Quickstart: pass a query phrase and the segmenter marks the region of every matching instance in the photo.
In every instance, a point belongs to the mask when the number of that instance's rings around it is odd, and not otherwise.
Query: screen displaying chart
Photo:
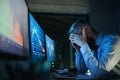
[[[36,58],[41,59],[45,57],[45,35],[43,30],[40,25],[39,25],[35,19],[32,15],[33,14],[29,14],[30,20],[30,32],[31,44],[32,58],[36,59],[38,59]]]
[[[47,35],[45,35],[46,39],[46,47],[47,57],[47,61],[55,61],[55,44],[54,40],[53,40]]]

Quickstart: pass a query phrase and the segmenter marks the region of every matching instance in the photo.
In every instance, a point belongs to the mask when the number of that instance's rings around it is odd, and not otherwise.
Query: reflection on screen
[[[45,56],[45,37],[44,32],[40,26],[39,25],[31,14],[29,14],[30,18],[30,30],[31,42],[32,56],[32,58],[44,58]]]
[[[47,57],[47,61],[55,61],[55,43],[54,42],[49,36],[45,35],[46,39],[46,47]]]
[[[1,51],[6,53],[13,54],[17,55],[24,56],[28,57],[29,55],[29,49],[28,34],[28,9],[24,0],[2,0],[0,3],[0,53]]]

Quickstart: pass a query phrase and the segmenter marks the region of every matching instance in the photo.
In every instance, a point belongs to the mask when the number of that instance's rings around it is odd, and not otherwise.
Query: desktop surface
[[[72,80],[81,79],[91,79],[89,75],[85,74],[72,74],[70,73],[66,74],[68,73],[64,74],[63,73],[61,74],[62,73],[53,72],[52,75],[55,79],[67,79],[71,80],[72,78]]]

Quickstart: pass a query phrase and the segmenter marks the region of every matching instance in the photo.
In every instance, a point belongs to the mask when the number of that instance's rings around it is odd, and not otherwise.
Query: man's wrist
[[[88,45],[89,44],[87,44],[83,45],[80,49],[81,53],[84,54],[87,52],[91,51]]]
[[[82,46],[87,45],[87,43],[82,43],[81,47],[84,47]]]

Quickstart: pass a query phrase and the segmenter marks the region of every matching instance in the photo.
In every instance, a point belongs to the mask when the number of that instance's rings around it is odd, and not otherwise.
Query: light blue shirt
[[[119,56],[120,58],[120,38],[118,36],[110,35],[105,35],[101,33],[100,32],[96,40],[96,44],[98,47],[97,51],[96,52],[91,50],[88,45],[89,44],[86,44],[80,48],[80,52],[76,52],[75,55],[75,61],[76,67],[79,73],[82,73],[88,70],[91,72],[91,76],[94,78],[96,78],[100,77],[104,75],[108,72],[112,70],[115,65],[117,64],[120,59]],[[94,56],[97,55],[96,57]]]

